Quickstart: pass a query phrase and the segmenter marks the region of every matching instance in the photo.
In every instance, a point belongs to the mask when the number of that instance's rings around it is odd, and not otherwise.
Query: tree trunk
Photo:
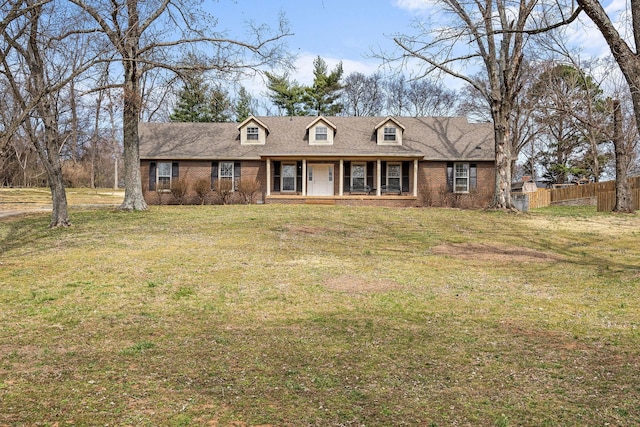
[[[640,2],[636,1],[631,1],[632,20],[633,33],[636,50],[635,53],[621,36],[609,18],[600,2],[593,0],[578,0],[578,4],[583,8],[585,12],[598,28],[609,46],[612,53],[622,72],[629,87],[634,108],[637,129],[640,133],[640,56],[637,55],[637,49],[640,44]]]
[[[53,176],[49,175],[49,184],[52,196],[52,214],[50,226],[51,228],[60,227],[67,227],[71,225],[68,215],[68,205],[66,196],[66,192],[63,180],[62,173],[54,173]]]
[[[143,196],[140,168],[138,124],[140,107],[139,106],[139,95],[137,90],[132,88],[129,83],[125,89],[124,102],[123,123],[124,167],[125,197],[120,209],[131,211],[143,211],[148,208]]]
[[[630,154],[624,139],[622,129],[622,114],[620,108],[620,103],[617,99],[614,103],[614,135],[613,140],[615,153],[616,171],[616,178],[615,182],[616,192],[616,202],[613,210],[616,212],[629,213],[633,213],[632,195],[627,175],[628,168],[630,161]]]
[[[508,120],[502,115],[499,109],[493,113],[495,142],[495,159],[496,165],[494,198],[489,208],[495,209],[513,209],[511,197],[511,167],[512,159]]]
[[[139,58],[140,26],[136,0],[127,0],[127,6],[129,26],[123,46],[124,89],[123,100],[123,132],[125,197],[120,209],[130,211],[143,211],[148,208],[143,196],[142,185],[140,171],[139,142],[138,127],[142,102],[139,84],[139,66],[137,62]]]
[[[44,144],[47,150],[38,143],[38,151],[41,160],[46,170],[52,197],[52,214],[50,228],[63,227],[67,227],[71,225],[68,215],[68,205],[62,171],[62,164],[59,153],[59,134],[57,130],[57,119],[50,114],[43,117],[44,127]],[[50,105],[45,102],[41,102],[42,108],[40,109],[41,113],[46,114]]]
[[[27,50],[28,54],[24,56],[31,75],[29,88],[33,98],[39,98],[36,108],[44,127],[44,131],[41,136],[36,135],[36,130],[32,128],[29,120],[25,121],[25,125],[34,144],[37,152],[46,170],[52,195],[52,216],[50,226],[55,227],[70,226],[68,215],[66,194],[62,171],[62,164],[59,151],[61,147],[61,139],[58,127],[58,119],[52,95],[48,88],[45,69],[38,40],[38,27],[43,7],[34,8],[30,17],[31,25]],[[37,139],[43,138],[42,143]]]

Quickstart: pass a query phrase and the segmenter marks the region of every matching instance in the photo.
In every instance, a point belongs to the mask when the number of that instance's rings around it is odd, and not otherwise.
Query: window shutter
[[[156,189],[156,162],[150,162],[149,169],[149,190],[151,191],[155,191]]]
[[[453,180],[454,182],[453,173],[453,163],[448,161],[446,169],[447,190],[449,192],[453,192],[454,188]]]
[[[365,184],[370,186],[372,189],[375,185],[374,174],[374,170],[375,162],[369,161],[371,162],[367,162],[367,180]]]
[[[239,184],[241,177],[241,162],[234,162],[234,172],[233,170],[234,176],[234,190],[236,190],[239,188]]]
[[[350,180],[351,164],[349,161],[345,161],[344,163],[343,161],[344,172],[343,191],[345,192],[349,192],[350,190]]]
[[[274,161],[273,164],[274,174],[273,191],[279,192],[280,191],[281,171],[281,162],[279,161]]]
[[[386,171],[387,167],[387,163],[388,162],[384,161],[382,162],[381,163],[381,179],[382,185],[386,187],[386,179],[387,175]]]
[[[219,163],[214,161],[211,166],[211,187],[214,191],[215,190],[218,177],[218,169]]]
[[[472,163],[471,165],[470,163],[469,178],[469,190],[472,191],[476,189],[477,187],[477,165]]]
[[[178,162],[173,162],[172,165],[172,180],[174,179],[178,179],[179,177],[179,166]]]
[[[407,161],[403,161],[401,166],[402,170],[401,172],[402,176],[402,192],[409,192],[410,190],[410,175],[409,177],[410,166],[411,162]]]
[[[298,192],[302,191],[302,163],[303,162],[299,161],[296,163],[297,169],[296,185],[296,189]]]

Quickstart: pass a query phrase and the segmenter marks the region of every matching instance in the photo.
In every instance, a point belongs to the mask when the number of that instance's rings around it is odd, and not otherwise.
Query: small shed
[[[537,185],[535,181],[529,176],[524,176],[520,182],[513,183],[510,190],[514,193],[529,193],[537,191]]]

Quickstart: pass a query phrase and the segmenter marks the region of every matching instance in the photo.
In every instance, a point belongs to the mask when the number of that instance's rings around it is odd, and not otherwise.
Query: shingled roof
[[[395,121],[404,127],[402,145],[377,145],[376,140],[376,127],[386,118],[382,117],[326,117],[336,127],[333,145],[309,145],[308,127],[317,117],[258,117],[259,121],[268,127],[269,133],[265,145],[241,145],[238,123],[140,123],[140,159],[155,160],[169,159],[176,160],[220,160],[224,159],[253,160],[268,157],[399,157],[439,161],[494,161],[494,142],[492,125],[484,123],[469,123],[464,117],[424,117],[420,118],[394,117]]]

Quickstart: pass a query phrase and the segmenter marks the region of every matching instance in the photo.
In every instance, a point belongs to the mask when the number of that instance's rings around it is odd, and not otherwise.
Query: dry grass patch
[[[459,244],[447,244],[435,246],[431,250],[433,254],[454,257],[468,260],[501,262],[505,262],[517,264],[525,262],[544,262],[557,261],[562,258],[557,255],[544,252],[524,247],[519,247],[495,244],[469,243]]]
[[[542,210],[526,215],[446,209],[395,209],[322,206],[235,205],[231,206],[160,206],[143,213],[124,213],[107,209],[73,212],[73,228],[49,230],[47,213],[0,219],[0,425],[271,426],[419,425],[432,426],[473,426],[640,425],[640,320],[638,231],[640,216],[601,215],[591,211]],[[571,223],[586,220],[615,229],[574,230]]]
[[[328,290],[339,292],[352,293],[386,292],[401,289],[402,287],[400,284],[394,281],[386,279],[376,279],[370,280],[360,277],[348,274],[347,274],[327,279],[325,285]]]

